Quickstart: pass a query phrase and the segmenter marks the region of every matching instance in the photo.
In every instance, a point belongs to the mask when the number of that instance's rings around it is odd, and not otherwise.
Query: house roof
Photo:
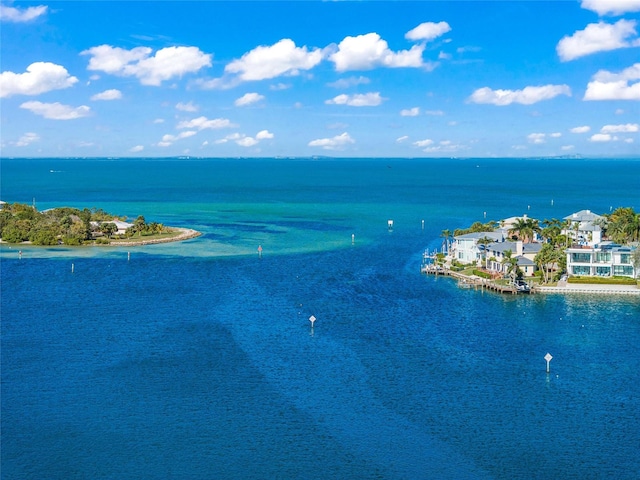
[[[517,259],[517,264],[520,266],[535,266],[535,262],[534,262],[528,258],[523,256],[518,256]]]
[[[602,218],[602,216],[594,213],[590,210],[581,210],[581,211],[573,213],[571,215],[564,217],[564,220],[570,220],[573,222],[591,222],[597,219]]]
[[[484,237],[487,237],[495,241],[502,241],[504,237],[501,232],[474,232],[466,234],[453,237],[457,240],[478,240]]]
[[[488,245],[487,248],[489,251],[493,251],[503,253],[507,250],[511,250],[515,254],[517,247],[517,242],[506,241],[504,242],[496,242]],[[523,243],[523,254],[537,254],[542,248],[542,243]]]

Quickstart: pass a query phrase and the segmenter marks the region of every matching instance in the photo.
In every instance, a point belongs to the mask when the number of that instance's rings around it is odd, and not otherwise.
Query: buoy
[[[311,321],[311,326],[313,327],[315,320],[316,322],[316,317],[313,315],[312,314],[309,318],[310,323]]]
[[[262,248],[260,244],[258,247],[258,251],[259,257],[260,259],[262,255]]]
[[[553,358],[551,354],[549,353],[547,353],[544,358],[546,361],[546,373],[548,374],[550,371],[550,362],[552,359]]]
[[[71,272],[74,273],[74,265],[72,262]]]
[[[355,242],[355,234],[352,234],[351,239],[352,246]]]

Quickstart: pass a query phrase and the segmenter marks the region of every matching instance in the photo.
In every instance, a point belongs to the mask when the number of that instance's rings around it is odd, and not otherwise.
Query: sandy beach
[[[168,227],[175,231],[180,231],[179,235],[174,237],[162,238],[158,238],[145,240],[120,242],[121,241],[113,241],[109,243],[109,246],[117,246],[115,247],[124,246],[139,246],[163,243],[177,242],[182,241],[200,236],[201,232],[192,229],[173,227]]]

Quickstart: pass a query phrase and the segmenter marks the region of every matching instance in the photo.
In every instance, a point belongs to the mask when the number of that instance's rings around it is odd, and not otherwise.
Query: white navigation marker
[[[312,315],[309,318],[310,323],[311,321],[311,326],[313,327],[315,320],[316,322],[316,317]]]
[[[549,353],[547,353],[544,358],[546,361],[546,373],[549,373],[550,371],[550,362],[552,359],[553,358],[551,354]]]

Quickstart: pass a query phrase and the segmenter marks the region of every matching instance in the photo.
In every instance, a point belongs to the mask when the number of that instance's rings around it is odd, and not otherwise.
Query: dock
[[[514,295],[524,293],[528,294],[533,292],[530,290],[526,291],[518,290],[514,285],[505,285],[496,283],[494,280],[482,278],[474,275],[471,277],[441,266],[427,265],[423,265],[421,268],[421,273],[436,275],[441,275],[451,277],[457,279],[459,288],[464,288],[485,289],[504,294],[510,294]]]

